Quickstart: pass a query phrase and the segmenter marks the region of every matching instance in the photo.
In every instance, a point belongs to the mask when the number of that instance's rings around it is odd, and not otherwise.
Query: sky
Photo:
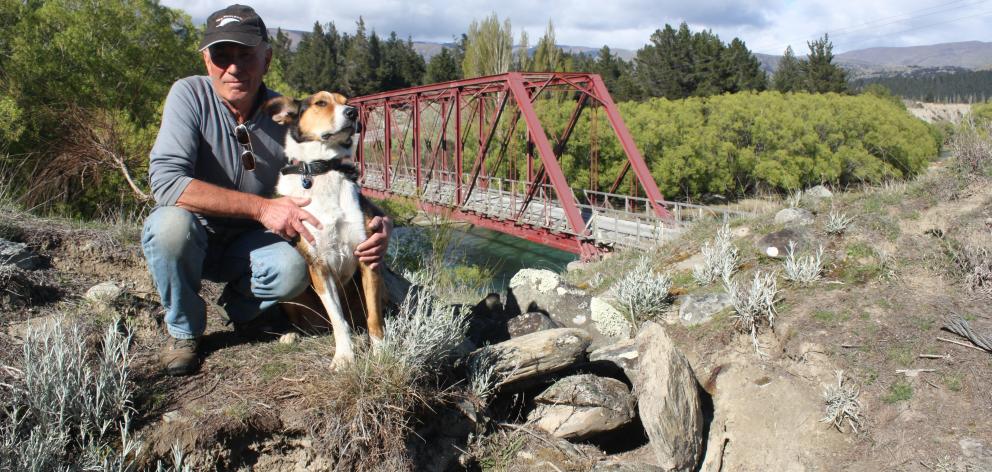
[[[559,45],[637,49],[649,42],[651,34],[668,23],[676,26],[685,20],[692,30],[710,29],[728,43],[734,36],[742,39],[754,53],[781,54],[789,44],[798,53],[805,53],[807,41],[829,32],[836,53],[871,47],[913,46],[962,41],[992,41],[992,0],[681,0],[503,0],[499,1],[463,0],[456,2],[429,0],[410,2],[391,0],[338,1],[318,0],[256,0],[250,2],[269,27],[310,31],[315,23],[333,22],[340,32],[353,32],[360,15],[368,27],[383,36],[395,31],[400,37],[418,41],[449,42],[467,30],[473,19],[481,19],[495,12],[501,20],[510,18],[515,43],[522,29],[528,32],[531,47],[544,32],[550,18],[553,23]],[[181,0],[163,0],[161,4],[185,10],[197,24],[203,24],[210,13],[226,6],[227,1]]]

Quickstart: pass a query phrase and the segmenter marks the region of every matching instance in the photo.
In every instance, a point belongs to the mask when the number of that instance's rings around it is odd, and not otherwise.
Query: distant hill
[[[902,47],[884,47],[861,49],[836,54],[836,62],[851,72],[852,78],[886,77],[921,68],[927,69],[940,68],[957,68],[973,70],[992,69],[992,42],[969,41],[920,46]],[[427,60],[445,48],[453,48],[456,44],[422,41],[413,41],[414,49]],[[782,56],[754,53],[764,71],[770,73],[774,72]],[[565,52],[592,55],[596,55],[600,48],[584,46],[559,45]],[[295,30],[282,30],[290,37],[292,50],[306,32]],[[626,60],[632,60],[637,52],[629,49],[611,48],[612,52]],[[804,52],[797,49],[797,56],[802,57]],[[270,28],[270,34],[274,35],[276,30]],[[533,53],[533,46],[529,52]]]

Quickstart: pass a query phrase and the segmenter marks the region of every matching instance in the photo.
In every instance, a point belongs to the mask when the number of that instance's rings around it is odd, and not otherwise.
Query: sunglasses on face
[[[255,156],[252,147],[249,130],[244,124],[240,124],[235,129],[235,133],[237,140],[244,150],[240,156],[241,162],[245,170],[249,171],[253,171],[256,165]]]

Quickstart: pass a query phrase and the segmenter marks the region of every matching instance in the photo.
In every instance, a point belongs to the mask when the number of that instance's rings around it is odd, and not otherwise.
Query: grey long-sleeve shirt
[[[251,135],[252,146],[256,160],[255,171],[245,171],[240,159],[243,149],[237,141],[234,130],[237,124],[233,116],[213,90],[209,76],[194,76],[179,80],[172,86],[165,103],[161,127],[150,155],[149,172],[150,184],[157,206],[173,206],[192,179],[198,179],[221,187],[264,196],[273,194],[280,170],[286,163],[283,145],[286,128],[277,124],[259,107],[246,123]],[[238,225],[252,223],[247,220],[239,220],[200,216],[206,224]],[[279,95],[262,86],[265,101]]]

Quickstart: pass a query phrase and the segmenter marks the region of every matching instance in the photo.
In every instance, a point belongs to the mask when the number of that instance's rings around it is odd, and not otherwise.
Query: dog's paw
[[[337,352],[334,356],[331,363],[331,369],[336,372],[342,370],[348,366],[354,363],[354,352]]]

